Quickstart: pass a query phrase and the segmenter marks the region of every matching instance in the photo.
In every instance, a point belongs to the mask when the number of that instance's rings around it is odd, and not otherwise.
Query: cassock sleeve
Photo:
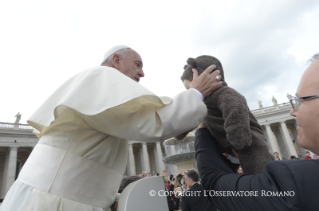
[[[318,179],[319,167],[319,161],[308,162],[303,160],[285,161],[273,161],[268,163],[265,168],[263,173],[252,175],[234,174],[229,167],[224,163],[218,150],[214,139],[206,128],[200,128],[195,135],[195,147],[197,164],[203,185],[205,190],[210,191],[210,199],[217,208],[221,210],[251,211],[262,210],[268,211],[270,210],[274,211],[293,210],[313,210],[319,208],[318,196],[316,193],[319,187]]]
[[[93,128],[104,133],[121,138],[132,140],[145,141],[151,141],[149,142],[164,140],[197,127],[203,120],[207,113],[207,108],[198,95],[194,90],[187,90],[175,96],[170,104],[162,106],[158,106],[145,98],[142,97],[136,98],[125,103],[92,116],[86,115],[84,117],[85,121]]]

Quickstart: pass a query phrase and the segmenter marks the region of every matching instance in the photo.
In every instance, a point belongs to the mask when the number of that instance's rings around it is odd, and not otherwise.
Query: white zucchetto
[[[103,58],[103,62],[109,57],[116,52],[120,50],[129,48],[131,48],[125,45],[118,45],[116,46],[115,46],[110,49],[105,53]]]

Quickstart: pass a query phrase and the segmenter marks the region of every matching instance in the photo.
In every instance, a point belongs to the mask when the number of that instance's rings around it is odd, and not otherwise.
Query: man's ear
[[[119,70],[121,66],[120,65],[120,55],[118,54],[113,54],[111,61],[113,67]]]
[[[116,211],[118,208],[118,202],[116,201],[114,206]]]

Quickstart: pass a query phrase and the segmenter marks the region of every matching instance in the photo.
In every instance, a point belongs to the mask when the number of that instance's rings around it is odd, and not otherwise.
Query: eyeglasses
[[[299,109],[300,105],[300,101],[305,101],[314,99],[319,98],[319,95],[313,95],[315,96],[310,96],[298,98],[293,96],[289,96],[291,97],[289,99],[293,109],[296,111]]]

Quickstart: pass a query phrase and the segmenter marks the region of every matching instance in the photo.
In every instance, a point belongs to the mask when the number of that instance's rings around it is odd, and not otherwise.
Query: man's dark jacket
[[[262,173],[254,175],[245,175],[233,173],[229,167],[224,163],[218,150],[214,139],[206,128],[202,128],[197,130],[195,137],[195,149],[198,169],[201,177],[202,184],[205,190],[215,190],[210,194],[212,195],[218,191],[225,191],[227,192],[218,192],[218,195],[226,194],[226,196],[215,196],[209,198],[218,209],[230,211],[257,211],[261,210],[270,211],[306,211],[319,210],[319,160],[296,160],[274,161],[269,162]],[[228,191],[234,191],[229,193],[246,193],[246,196],[227,196]],[[257,191],[258,195],[247,196],[248,191]],[[285,193],[291,196],[279,196]]]
[[[200,184],[196,183],[190,188],[190,189],[186,191],[182,197],[182,211],[212,211],[216,210],[213,205],[210,201],[207,196],[204,196],[204,190],[202,186]],[[189,197],[187,194],[188,191]],[[193,195],[193,196],[191,195],[192,193]]]

